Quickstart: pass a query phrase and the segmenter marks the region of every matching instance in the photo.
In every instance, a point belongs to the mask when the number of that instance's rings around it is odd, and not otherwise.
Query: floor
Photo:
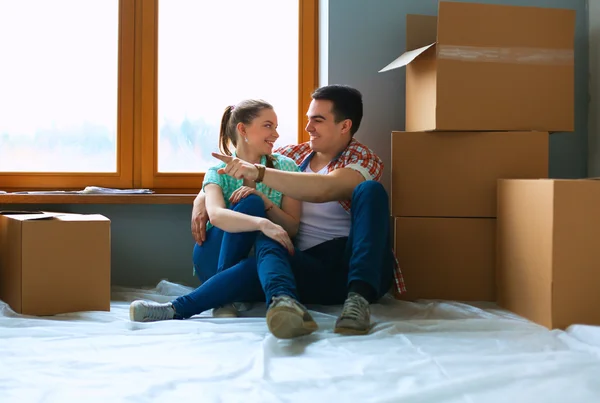
[[[128,320],[128,302],[138,298],[166,301],[189,290],[182,286],[164,281],[152,289],[114,288],[111,312],[93,312],[38,318],[17,315],[0,301],[0,402],[62,402],[83,399],[90,402],[173,402],[177,401],[224,402],[449,402],[600,402],[600,327],[574,326],[565,331],[549,331],[490,304],[468,304],[442,301],[402,302],[387,298],[372,307],[375,327],[369,336],[340,336],[333,333],[333,323],[341,307],[310,307],[321,329],[315,334],[291,341],[277,340],[268,333],[264,318],[264,304],[256,307],[246,317],[235,319],[212,319],[209,312],[189,320],[139,324]]]

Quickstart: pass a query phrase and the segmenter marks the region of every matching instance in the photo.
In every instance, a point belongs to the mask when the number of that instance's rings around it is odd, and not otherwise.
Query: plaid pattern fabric
[[[383,172],[384,165],[380,158],[367,147],[353,138],[347,147],[333,160],[328,165],[328,173],[341,168],[350,168],[359,172],[364,176],[366,180],[372,180],[379,181]],[[274,152],[288,157],[292,159],[301,167],[306,164],[313,151],[308,142],[296,145],[290,145],[278,148]],[[394,279],[394,291],[397,296],[406,292],[405,282],[397,258],[393,252],[395,262]],[[340,201],[341,206],[348,212],[350,212],[351,206],[351,200]]]

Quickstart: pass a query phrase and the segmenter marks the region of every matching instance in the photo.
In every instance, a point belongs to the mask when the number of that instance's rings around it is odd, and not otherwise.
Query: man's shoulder
[[[280,169],[286,170],[290,170],[290,168],[296,168],[297,166],[295,160],[278,152],[276,152],[271,155]]]
[[[349,145],[345,150],[342,156],[346,161],[350,162],[357,159],[368,161],[372,161],[376,163],[380,163],[382,162],[378,155],[372,150],[367,146],[355,139],[353,139]]]
[[[295,161],[295,163],[300,164],[305,157],[311,152],[310,144],[307,142],[304,143],[287,145],[278,148],[273,152],[289,158]]]

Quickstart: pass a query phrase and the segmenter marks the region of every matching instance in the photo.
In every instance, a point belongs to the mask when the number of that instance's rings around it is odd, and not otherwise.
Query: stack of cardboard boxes
[[[441,1],[437,17],[408,15],[406,23],[407,33],[406,52],[383,70],[406,67],[406,131],[392,133],[392,212],[395,223],[395,250],[406,280],[408,292],[400,298],[497,301],[496,262],[497,184],[499,179],[536,179],[548,177],[549,133],[574,131],[574,48],[575,12],[570,10],[492,5]]]

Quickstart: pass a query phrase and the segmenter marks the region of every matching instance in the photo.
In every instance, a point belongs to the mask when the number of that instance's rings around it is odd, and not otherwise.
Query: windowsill
[[[6,194],[0,194],[0,205],[3,204],[188,204],[192,204],[196,194],[119,194],[115,195],[93,194],[42,195]]]

